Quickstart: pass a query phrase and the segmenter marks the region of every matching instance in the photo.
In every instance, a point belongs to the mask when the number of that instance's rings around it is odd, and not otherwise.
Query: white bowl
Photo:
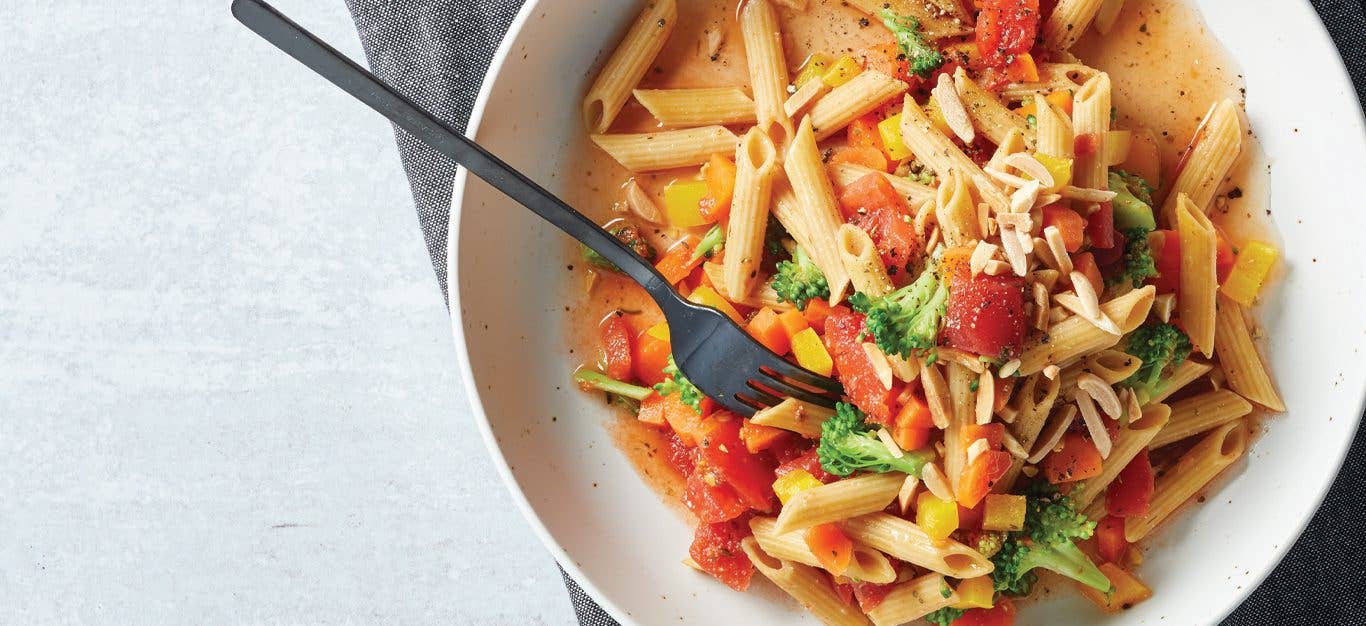
[[[1262,314],[1276,373],[1289,412],[1271,421],[1241,470],[1206,502],[1163,530],[1140,572],[1157,594],[1132,610],[1107,618],[1069,593],[1025,608],[1020,623],[1214,624],[1227,614],[1269,573],[1302,531],[1330,486],[1356,429],[1366,389],[1366,325],[1362,321],[1361,235],[1366,219],[1354,191],[1366,169],[1366,132],[1353,90],[1333,46],[1308,3],[1279,0],[1200,0],[1205,20],[1246,71],[1249,116],[1272,162],[1271,217],[1284,242],[1284,279]],[[663,504],[612,442],[607,426],[612,418],[597,398],[581,393],[568,381],[579,356],[569,355],[565,303],[582,282],[568,279],[565,236],[462,170],[456,182],[450,225],[449,276],[455,277],[451,304],[463,378],[486,442],[519,506],[555,558],[607,611],[625,624],[816,623],[766,583],[743,595],[681,565],[693,533],[674,506]],[[494,61],[470,127],[483,145],[560,195],[569,177],[568,148],[583,139],[578,106],[589,69],[637,9],[637,0],[528,1]]]

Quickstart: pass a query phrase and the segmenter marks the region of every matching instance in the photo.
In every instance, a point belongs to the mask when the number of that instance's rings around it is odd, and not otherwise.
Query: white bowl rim
[[[457,356],[457,365],[475,421],[496,469],[522,515],[561,568],[600,607],[619,623],[630,624],[636,622],[586,576],[546,527],[522,491],[494,435],[475,380],[465,336],[458,284],[459,228],[464,193],[468,182],[468,171],[460,166],[454,179],[447,228],[447,295]],[[1343,439],[1336,454],[1333,472],[1313,488],[1316,493],[1315,506],[1305,512],[1290,537],[1273,548],[1274,559],[1267,559],[1253,577],[1255,584],[1241,586],[1235,593],[1227,595],[1217,621],[1223,621],[1252,594],[1272,573],[1298,541],[1314,516],[1321,508],[1331,487],[1335,484],[1353,442],[1361,429],[1366,406],[1366,380],[1358,395],[1357,408],[1350,419],[1354,420],[1353,436]],[[542,0],[526,0],[510,25],[492,59],[477,96],[464,134],[476,140],[495,84],[523,27]],[[1355,96],[1354,84],[1341,53],[1318,14],[1307,2],[1299,10],[1310,11],[1320,39],[1326,40],[1334,53],[1337,82],[1347,85],[1346,94]],[[1356,125],[1366,143],[1366,120],[1358,119]],[[1357,99],[1357,109],[1366,119],[1366,103]]]

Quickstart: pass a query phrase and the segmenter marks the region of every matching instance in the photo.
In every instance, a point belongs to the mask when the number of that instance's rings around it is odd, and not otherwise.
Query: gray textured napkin
[[[376,74],[457,128],[464,129],[489,62],[523,0],[346,0],[357,26],[370,67]],[[1272,574],[1229,619],[1227,624],[1293,626],[1366,624],[1366,518],[1359,514],[1366,499],[1366,435],[1356,436],[1348,460],[1324,504],[1298,542]],[[395,132],[432,262],[443,294],[447,290],[446,261],[447,221],[456,166],[402,131]],[[1357,94],[1366,102],[1366,20],[1360,0],[1316,0],[1312,1],[1342,53],[1356,84]],[[566,575],[565,582],[581,625],[606,626],[617,624]]]

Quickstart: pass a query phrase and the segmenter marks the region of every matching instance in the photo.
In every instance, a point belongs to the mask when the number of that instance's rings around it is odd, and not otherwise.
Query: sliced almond
[[[1044,238],[1055,262],[1052,268],[1064,275],[1070,275],[1073,270],[1073,265],[1060,231],[1056,226],[1048,226],[1043,230]]]
[[[975,417],[977,425],[986,425],[992,421],[995,398],[995,381],[991,371],[983,367],[983,371],[979,374],[975,408]]]
[[[897,498],[899,508],[902,515],[904,515],[909,511],[910,507],[920,483],[920,478],[908,474],[898,493]]]
[[[954,500],[954,491],[936,462],[925,463],[922,469],[921,480],[927,489],[938,499],[950,501]]]
[[[1172,293],[1157,295],[1154,299],[1152,310],[1161,321],[1168,324],[1175,309],[1176,301],[1176,295]]]
[[[1106,415],[1117,420],[1123,413],[1123,405],[1113,387],[1092,372],[1084,372],[1077,379],[1077,387],[1091,397]]]
[[[631,213],[645,221],[654,224],[664,224],[663,212],[645,190],[639,184],[634,178],[627,182],[625,189],[626,204]]]
[[[948,427],[952,418],[952,408],[949,390],[938,365],[932,364],[921,366],[921,379],[932,418],[937,428],[944,429]]]
[[[915,359],[908,359],[896,354],[886,355],[885,356],[894,376],[902,382],[908,383],[916,379],[919,374],[919,360]]]
[[[1014,358],[1009,360],[998,369],[997,376],[1003,379],[1014,376],[1019,370],[1023,362],[1018,358]]]
[[[939,347],[937,351],[941,360],[956,362],[976,374],[980,374],[986,369],[984,364],[980,358],[976,355],[956,348],[948,347]]]
[[[1012,270],[1017,276],[1025,276],[1029,269],[1029,258],[1023,247],[1015,229],[1009,222],[999,222],[1001,227],[1001,244]]]
[[[990,166],[987,166],[982,169],[989,177],[1009,187],[1018,189],[1026,185],[1031,181]]]
[[[970,465],[980,455],[990,450],[990,445],[986,438],[978,438],[969,445],[966,451],[966,455],[965,466]]]
[[[1067,404],[1053,413],[1036,443],[1036,447],[1029,455],[1027,462],[1034,465],[1040,461],[1059,444],[1064,434],[1075,418],[1077,411],[1076,406],[1072,404]]]
[[[1082,188],[1068,185],[1063,187],[1059,194],[1064,198],[1076,200],[1083,202],[1099,203],[1112,201],[1117,195],[1116,192],[1098,189]]]
[[[1036,183],[1045,188],[1052,188],[1055,184],[1055,179],[1050,170],[1029,153],[1020,152],[1012,154],[1005,158],[1004,163],[1032,177]]]
[[[983,273],[990,276],[999,276],[1013,273],[1013,268],[1008,262],[993,259],[986,262],[983,268]]]
[[[1018,459],[1025,459],[1029,456],[1028,453],[1019,442],[1011,433],[1009,429],[1004,429],[1002,437],[1002,443],[1005,450]]]
[[[1086,301],[1073,292],[1067,292],[1054,295],[1054,301],[1062,307],[1071,311],[1100,329],[1110,334],[1118,336],[1123,334],[1118,325],[1102,311],[1098,305],[1089,307]],[[1083,278],[1080,283],[1089,284],[1087,280]]]
[[[886,389],[891,389],[893,381],[893,371],[887,357],[875,343],[869,342],[862,343],[863,350],[869,361],[878,379]]]
[[[1073,392],[1073,399],[1083,419],[1093,443],[1103,459],[1108,458],[1112,447],[1112,442],[1096,407],[1090,395],[1078,389]]]
[[[789,118],[797,118],[811,107],[831,89],[822,79],[809,80],[788,97],[783,106],[785,112]]]
[[[978,241],[969,259],[971,275],[975,276],[981,274],[986,263],[993,258],[1000,248],[994,244],[984,241]]]
[[[972,125],[967,112],[956,90],[952,79],[945,73],[941,73],[932,93],[939,107],[944,120],[951,130],[966,144],[971,144],[975,138],[975,130]]]
[[[1059,366],[1055,364],[1051,364],[1044,367],[1042,371],[1045,377],[1051,380],[1056,380],[1060,374],[1061,370]]]

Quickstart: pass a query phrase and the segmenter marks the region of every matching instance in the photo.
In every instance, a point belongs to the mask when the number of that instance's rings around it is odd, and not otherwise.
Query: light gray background
[[[224,1],[11,0],[0,4],[0,72],[0,377],[0,623],[179,623],[418,622],[560,625],[574,620],[557,570],[506,494],[488,459],[459,384],[449,326],[388,124],[235,24]],[[341,2],[278,0],[277,6],[350,54],[361,59],[354,25]]]

